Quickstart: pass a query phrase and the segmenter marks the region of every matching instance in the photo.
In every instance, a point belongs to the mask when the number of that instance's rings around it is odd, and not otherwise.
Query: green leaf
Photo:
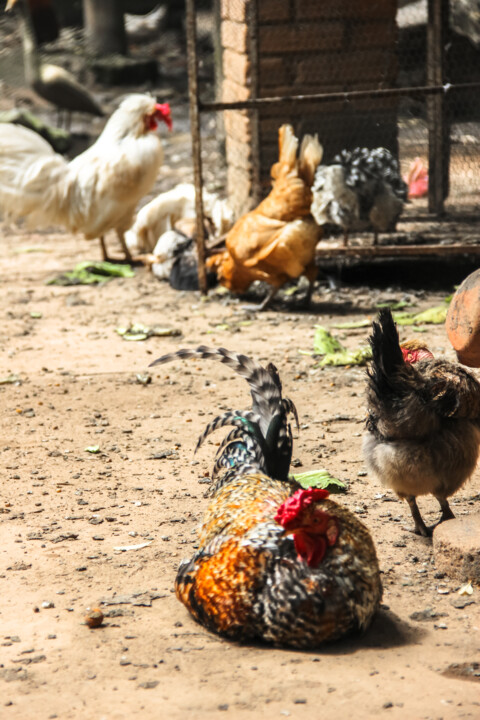
[[[369,319],[365,318],[365,319],[357,321],[347,322],[343,323],[333,324],[332,327],[336,329],[353,329],[366,327],[370,326],[371,322]]]
[[[11,375],[1,378],[0,379],[0,385],[9,384],[21,383],[21,380],[19,376],[15,374],[9,374]]]
[[[361,365],[365,364],[372,357],[372,353],[370,347],[366,347],[351,351],[345,349],[340,352],[326,354],[316,366],[338,366]]]
[[[380,309],[383,308],[389,308],[392,310],[401,310],[406,307],[411,307],[413,303],[409,303],[406,301],[391,301],[389,302],[376,303],[376,307]]]
[[[64,286],[73,285],[85,285],[103,283],[114,277],[130,278],[135,276],[135,272],[130,265],[113,263],[106,261],[86,261],[78,263],[72,271],[63,273],[47,282],[47,284]]]
[[[319,325],[315,325],[314,348],[314,353],[316,354],[323,355],[345,351],[344,348],[338,340],[332,336],[330,332],[324,327]]]
[[[303,488],[307,489],[312,487],[329,490],[331,493],[345,492],[347,488],[345,484],[340,479],[333,477],[326,469],[322,469],[318,470],[294,474],[293,477]]]
[[[403,325],[436,324],[443,324],[446,319],[448,308],[444,305],[439,305],[418,313],[414,313],[400,312],[393,315],[395,322],[399,325]]]
[[[126,341],[143,341],[150,337],[155,336],[161,337],[181,335],[181,331],[175,328],[149,327],[140,323],[135,323],[127,327],[120,327],[116,328],[116,332]]]

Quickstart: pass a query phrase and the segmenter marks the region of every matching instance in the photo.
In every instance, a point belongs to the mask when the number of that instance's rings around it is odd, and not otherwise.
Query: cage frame
[[[205,296],[208,291],[205,263],[206,250],[205,221],[202,193],[203,182],[202,161],[202,145],[200,119],[202,113],[230,110],[253,110],[252,147],[258,141],[258,109],[265,106],[285,108],[290,104],[321,103],[385,97],[418,97],[427,99],[428,150],[429,166],[428,212],[440,220],[444,212],[444,203],[448,193],[450,162],[450,148],[449,125],[447,115],[447,96],[460,90],[480,88],[480,82],[454,83],[445,83],[445,48],[449,31],[449,0],[427,0],[427,85],[419,86],[263,97],[258,98],[258,55],[257,38],[258,16],[258,0],[250,0],[248,7],[248,16],[252,87],[249,100],[229,102],[203,102],[199,96],[197,39],[195,0],[186,0],[186,25],[188,86],[196,215],[196,243],[198,254],[198,271],[199,289]],[[459,244],[448,245],[430,244],[426,245],[375,245],[371,247],[346,246],[317,251],[317,257],[381,257],[420,256],[442,254],[480,254],[480,246]],[[259,200],[260,180],[258,153],[253,152],[253,194]]]

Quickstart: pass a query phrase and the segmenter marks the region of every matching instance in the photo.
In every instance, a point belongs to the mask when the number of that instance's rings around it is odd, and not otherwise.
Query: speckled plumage
[[[368,530],[351,512],[329,499],[316,500],[311,505],[311,513],[321,507],[338,527],[338,534],[318,565],[312,567],[298,555],[292,535],[275,519],[279,509],[300,486],[288,475],[292,446],[288,414],[295,413],[293,403],[282,397],[280,380],[274,365],[264,369],[254,361],[223,349],[213,350],[203,347],[166,356],[155,362],[164,362],[180,357],[217,357],[242,375],[250,385],[253,401],[252,410],[228,413],[211,423],[201,438],[217,427],[232,423],[234,427],[218,450],[216,464],[218,479],[214,484],[199,536],[199,548],[191,558],[181,563],[176,577],[176,594],[195,619],[209,629],[231,639],[240,640],[260,639],[283,647],[312,648],[368,625],[381,599],[381,585],[375,549]]]
[[[457,491],[467,480],[476,466],[480,447],[480,384],[472,374],[458,364],[441,359],[426,358],[412,364],[404,360],[393,318],[389,310],[381,310],[370,339],[373,359],[368,372],[367,393],[368,415],[363,447],[368,468],[386,486],[391,488],[409,503],[415,523],[415,532],[426,536],[432,531],[424,525],[414,498],[419,495],[434,494],[442,508],[442,520],[454,517],[446,499]]]

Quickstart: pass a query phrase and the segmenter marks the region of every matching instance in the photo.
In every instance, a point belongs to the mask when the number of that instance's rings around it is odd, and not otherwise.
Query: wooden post
[[[198,89],[198,66],[196,34],[195,0],[186,0],[186,25],[188,80],[189,84],[189,104],[191,133],[195,194],[196,228],[196,243],[198,259],[198,278],[199,288],[202,294],[206,295],[208,290],[205,262],[205,232],[203,198],[202,194],[203,184],[202,171],[200,119]]]
[[[447,99],[444,93],[431,95],[427,99],[427,109],[429,144],[429,192],[428,199],[430,212],[440,215],[444,212],[444,201],[448,194],[449,188],[449,174],[450,144]],[[449,29],[448,25],[449,13],[449,0],[428,0],[427,49],[427,85],[446,85],[446,48]]]

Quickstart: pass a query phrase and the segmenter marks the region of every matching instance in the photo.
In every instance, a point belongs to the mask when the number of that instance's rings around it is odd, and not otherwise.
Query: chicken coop
[[[205,143],[213,140],[221,146],[224,162],[223,170],[215,169],[216,184],[224,186],[237,217],[247,211],[269,192],[271,167],[278,155],[278,128],[284,123],[292,124],[297,136],[316,132],[324,150],[323,163],[331,163],[342,149],[385,147],[398,159],[401,175],[408,181],[422,168],[424,180],[422,191],[412,192],[401,216],[394,245],[387,237],[379,244],[362,248],[361,243],[328,250],[339,255],[381,255],[478,252],[478,206],[480,175],[477,171],[480,144],[480,27],[478,2],[466,3],[461,0],[236,0],[216,0],[208,29],[193,0],[187,0],[188,61],[195,179],[199,191],[209,158]],[[202,195],[197,191],[198,235],[203,235]],[[199,34],[211,33],[211,44],[199,42]],[[444,238],[438,229],[447,225],[451,230]]]

